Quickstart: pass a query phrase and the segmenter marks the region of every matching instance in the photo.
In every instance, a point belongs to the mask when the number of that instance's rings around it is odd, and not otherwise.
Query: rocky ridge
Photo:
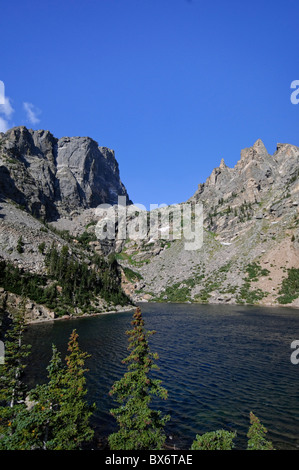
[[[163,228],[167,228],[167,224],[161,225],[160,239],[152,240],[149,233],[143,240],[126,240],[117,254],[121,264],[136,271],[143,278],[135,279],[134,299],[138,301],[191,301],[221,303],[255,303],[269,305],[279,305],[281,301],[281,291],[283,280],[288,278],[288,268],[299,269],[299,178],[299,148],[289,144],[278,144],[276,152],[272,155],[268,153],[262,141],[258,140],[254,145],[241,151],[241,157],[234,168],[227,167],[223,159],[204,184],[199,184],[197,192],[184,204],[196,205],[200,202],[203,206],[203,245],[200,249],[189,251],[184,248],[184,240],[171,240],[171,229],[169,238],[163,239]],[[287,302],[285,296],[282,303],[299,308],[299,284],[297,290],[297,297]]]

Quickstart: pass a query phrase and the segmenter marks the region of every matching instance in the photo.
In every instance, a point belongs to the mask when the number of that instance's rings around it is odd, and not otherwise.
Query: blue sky
[[[291,82],[299,79],[298,0],[205,1],[197,0],[41,0],[16,0],[12,2],[2,2],[0,9],[0,28],[1,46],[0,79],[5,83],[6,105],[0,105],[0,130],[20,124],[35,129],[49,129],[56,137],[80,135],[92,137],[101,145],[114,149],[120,166],[121,177],[133,201],[144,205],[183,202],[193,195],[199,183],[204,182],[223,157],[228,166],[234,166],[240,157],[241,149],[252,145],[260,137],[272,155],[278,142],[287,142],[299,146],[299,106],[291,103]]]

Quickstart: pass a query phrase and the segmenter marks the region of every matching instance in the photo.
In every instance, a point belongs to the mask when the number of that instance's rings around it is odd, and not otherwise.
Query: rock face
[[[271,305],[279,304],[280,292],[283,280],[287,277],[289,268],[299,269],[299,148],[289,144],[277,144],[277,150],[272,156],[268,153],[262,141],[258,139],[252,147],[241,150],[241,158],[233,168],[229,168],[222,159],[219,167],[215,168],[204,183],[199,184],[197,192],[185,203],[195,207],[196,203],[203,204],[203,244],[201,248],[191,251],[185,249],[183,240],[159,239],[152,239],[149,235],[141,240],[132,241],[126,240],[118,255],[122,265],[138,272],[139,277],[135,291],[135,300],[190,301],[221,303],[257,303]],[[297,298],[292,302],[292,306],[299,307],[299,289]],[[164,221],[161,232],[171,224]]]
[[[199,184],[198,190],[190,200],[200,200],[205,201],[209,199],[216,204],[221,197],[225,200],[232,196],[238,196],[242,193],[242,199],[246,199],[249,202],[259,202],[270,189],[275,188],[282,190],[294,175],[297,175],[298,168],[299,148],[288,144],[277,144],[277,150],[273,156],[268,153],[262,141],[258,140],[253,146],[242,150],[240,159],[234,168],[227,167],[222,159],[220,167],[214,169],[211,175],[204,184]]]
[[[40,130],[34,131],[22,126],[11,129],[4,134],[0,133],[0,196],[4,199],[8,199],[25,208],[35,216],[49,221],[58,219],[62,216],[68,216],[75,211],[80,212],[85,209],[96,207],[101,203],[116,204],[119,196],[125,196],[128,204],[131,202],[125,188],[120,179],[118,163],[115,158],[114,151],[104,147],[99,147],[95,141],[88,137],[64,137],[60,139],[55,138],[49,131]]]
[[[288,144],[277,144],[277,149],[273,156],[269,154],[261,140],[257,140],[254,145],[241,151],[241,157],[234,168],[227,167],[223,160],[218,168],[215,168],[205,183],[199,184],[198,189],[194,195],[190,198],[189,202],[203,202],[205,210],[205,221],[207,228],[219,234],[224,238],[233,236],[233,231],[239,221],[243,222],[252,218],[261,219],[266,215],[279,215],[283,209],[288,210],[289,204],[296,203],[298,198],[299,147]],[[293,198],[293,202],[288,199]]]
[[[91,306],[81,304],[80,308],[70,303],[66,312],[71,315],[84,314],[85,310],[98,312],[116,310],[120,307],[114,304],[121,299],[120,304],[124,302],[116,267],[112,276],[111,266],[103,261],[101,268],[92,264],[93,259],[100,260],[93,255],[102,255],[102,251],[93,232],[96,221],[95,211],[102,203],[112,205],[117,204],[119,195],[130,206],[131,202],[125,188],[120,179],[118,164],[113,151],[105,147],[99,147],[95,141],[88,137],[64,137],[58,140],[49,131],[39,130],[30,130],[25,127],[16,127],[4,133],[0,133],[0,262],[4,260],[18,270],[19,278],[28,275],[36,287],[39,280],[46,279],[45,290],[56,283],[49,274],[46,256],[53,245],[60,254],[65,246],[68,252],[67,259],[86,270],[93,268],[102,274],[105,269],[120,297],[107,300],[107,290],[98,295]],[[25,306],[25,317],[28,322],[51,320],[57,315],[62,316],[60,306],[63,299],[61,287],[55,291],[55,302],[49,307],[34,302],[34,293],[28,291]],[[14,291],[13,286],[6,285],[6,290],[1,297],[6,307],[1,306],[0,294],[0,317],[4,309],[8,315],[13,316],[20,308],[22,299],[18,291]]]
[[[20,296],[18,296],[9,292],[4,291],[4,289],[0,288],[0,306],[2,307],[5,303],[5,310],[9,312],[10,317],[12,317],[22,308],[24,308],[25,316],[25,321],[28,323],[36,322],[51,321],[55,319],[55,313],[43,305],[39,305],[35,303],[28,300],[25,304],[23,300]],[[1,325],[1,321],[5,315],[1,308],[0,318],[0,327]]]

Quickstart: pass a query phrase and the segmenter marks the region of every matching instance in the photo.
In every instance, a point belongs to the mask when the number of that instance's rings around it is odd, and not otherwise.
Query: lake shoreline
[[[124,313],[132,311],[139,305],[156,304],[171,304],[175,305],[179,304],[194,305],[208,305],[217,306],[215,305],[223,306],[223,305],[236,307],[237,306],[242,307],[244,306],[262,308],[285,308],[299,311],[299,307],[295,305],[289,304],[284,305],[282,304],[267,303],[259,304],[249,304],[225,303],[211,302],[207,303],[191,302],[190,301],[184,302],[164,302],[144,301],[140,300],[134,305],[120,308],[120,309],[104,311],[96,313],[87,314],[79,315],[65,315],[61,317],[52,318],[39,320],[40,319],[32,320],[25,323],[29,325],[34,324],[46,323],[65,320],[63,321],[75,320],[79,319],[88,318],[111,314]]]
[[[103,315],[107,315],[111,314],[127,312],[133,311],[136,307],[137,306],[133,306],[129,307],[124,307],[120,309],[116,310],[103,311],[101,312],[87,314],[77,315],[64,315],[60,317],[39,319],[27,321],[26,322],[27,325],[33,325],[45,323],[49,323],[59,321],[68,321],[81,319],[95,317]]]

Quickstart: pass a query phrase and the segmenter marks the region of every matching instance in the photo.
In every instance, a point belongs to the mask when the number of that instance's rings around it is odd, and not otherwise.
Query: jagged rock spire
[[[253,148],[260,154],[268,155],[267,149],[266,148],[262,140],[260,139],[259,139],[254,143]]]
[[[260,138],[254,144],[252,147],[246,148],[241,151],[241,161],[240,159],[241,164],[245,162],[245,163],[253,160],[260,160],[268,157],[269,155],[263,142]]]
[[[225,163],[224,158],[222,158],[220,164],[219,168],[222,169],[226,168],[227,167]]]

